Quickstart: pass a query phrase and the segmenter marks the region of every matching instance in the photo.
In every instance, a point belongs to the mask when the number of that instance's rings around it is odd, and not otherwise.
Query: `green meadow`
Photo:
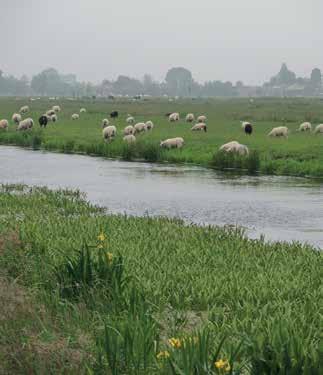
[[[102,208],[90,205],[79,192],[59,191],[21,186],[2,185],[0,198],[0,373],[57,374],[261,374],[320,374],[322,369],[320,342],[322,338],[322,253],[308,246],[295,243],[267,243],[262,240],[248,240],[241,229],[193,226],[174,219],[107,215]],[[100,143],[98,123],[103,114],[94,112],[97,104],[89,106],[89,113],[78,123],[70,123],[67,117],[44,132],[45,141],[60,142],[60,136],[72,137],[85,125],[75,144],[81,145],[87,133],[92,137],[87,141]],[[151,118],[160,120],[158,133],[176,132],[162,117],[151,113]],[[188,133],[188,139],[196,139],[196,145],[211,144],[210,139]],[[258,135],[248,142],[270,142]],[[157,141],[157,131],[146,136]],[[189,151],[189,142],[186,150],[172,156],[182,156]],[[216,125],[210,132],[217,140]],[[227,120],[233,129],[237,121]],[[180,130],[185,124],[178,124]]]
[[[323,136],[296,131],[301,123],[308,120],[314,126],[323,122],[323,101],[319,99],[303,98],[257,98],[252,102],[248,99],[219,99],[175,100],[171,102],[163,98],[155,99],[151,98],[138,101],[117,99],[113,101],[93,100],[83,100],[75,101],[64,99],[53,101],[44,98],[33,101],[25,99],[3,98],[0,102],[0,117],[10,120],[13,113],[18,111],[22,105],[29,104],[31,112],[25,116],[34,118],[35,123],[34,128],[28,132],[18,134],[11,122],[9,131],[1,131],[0,142],[4,143],[69,153],[80,153],[127,160],[140,160],[179,163],[192,163],[222,169],[232,168],[254,173],[319,177],[323,177]],[[133,146],[126,146],[122,140],[127,114],[134,116],[137,122],[151,120],[156,124],[152,131],[137,136],[137,143]],[[219,154],[218,150],[221,145],[234,139],[248,146],[251,153],[249,157],[235,157]],[[109,122],[117,127],[118,134],[115,140],[108,144],[103,141],[102,136],[101,121],[113,110],[118,110],[120,114],[119,118]],[[196,116],[204,113],[207,117],[208,133],[190,131],[191,124],[184,122],[185,114],[193,112]],[[40,129],[38,123],[39,116],[55,104],[59,104],[63,110],[58,115],[59,119],[57,123],[50,123],[46,129]],[[182,150],[161,150],[159,146],[160,141],[172,137],[183,137],[186,143]],[[274,127],[286,125],[291,133],[288,139],[268,138],[267,134]],[[254,133],[250,136],[244,135],[240,122],[245,120],[250,121],[254,124]],[[181,121],[170,124],[165,114],[169,112],[180,112]],[[73,122],[70,117],[74,112],[78,113],[81,107],[86,107],[87,113],[81,114],[79,120]]]

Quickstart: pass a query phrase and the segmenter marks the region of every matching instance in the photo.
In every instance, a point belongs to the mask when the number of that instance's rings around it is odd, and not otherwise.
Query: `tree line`
[[[279,94],[302,95],[319,95],[322,91],[322,77],[320,69],[314,68],[311,73],[310,77],[297,77],[295,73],[289,70],[286,64],[282,64],[280,71],[267,82],[260,86],[245,86],[241,80],[234,84],[229,81],[224,82],[219,80],[200,83],[193,79],[192,72],[182,67],[177,67],[169,69],[163,82],[156,82],[148,73],[141,80],[123,75],[119,75],[115,81],[106,79],[97,85],[87,82],[79,82],[75,74],[61,74],[54,68],[45,69],[40,73],[32,77],[31,82],[25,74],[19,79],[11,75],[5,75],[0,69],[0,96],[29,96],[33,95],[42,96],[92,97],[112,97],[116,95],[124,95],[135,96],[146,95],[157,96],[206,97],[218,96],[223,97],[246,96],[263,96],[275,93]]]

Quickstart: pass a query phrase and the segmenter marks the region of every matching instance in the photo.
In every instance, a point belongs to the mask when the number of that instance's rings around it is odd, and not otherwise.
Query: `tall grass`
[[[322,253],[299,243],[266,243],[262,240],[248,240],[240,229],[188,226],[177,220],[162,218],[139,218],[104,214],[103,210],[87,203],[79,192],[59,191],[19,186],[3,186],[0,193],[0,276],[12,280],[34,298],[33,306],[36,325],[21,337],[21,330],[28,325],[25,313],[17,317],[15,325],[0,324],[0,346],[6,348],[15,347],[30,354],[19,357],[18,352],[12,354],[20,371],[26,368],[44,368],[44,362],[53,367],[54,356],[36,357],[31,354],[43,346],[51,354],[61,341],[67,353],[77,348],[87,352],[87,366],[82,368],[90,373],[169,374],[263,374],[319,374],[321,329],[320,305],[322,289],[321,281]],[[75,357],[71,355],[63,362],[76,369]],[[36,334],[38,347],[34,348]]]

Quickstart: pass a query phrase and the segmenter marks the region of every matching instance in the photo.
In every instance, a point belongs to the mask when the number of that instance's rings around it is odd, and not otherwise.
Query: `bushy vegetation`
[[[15,131],[15,126],[11,123],[9,131],[0,131],[0,143],[11,144],[70,153],[81,153],[128,160],[166,161],[174,163],[193,163],[222,169],[227,168],[241,169],[251,173],[279,174],[323,177],[323,136],[296,131],[302,121],[310,121],[315,125],[323,122],[323,107],[320,99],[256,99],[251,103],[246,99],[230,99],[178,100],[171,103],[161,98],[138,102],[116,100],[112,103],[102,101],[76,101],[62,100],[58,102],[43,99],[29,103],[32,111],[27,115],[35,118],[34,130],[23,134]],[[139,121],[153,120],[155,126],[153,130],[137,136],[137,144],[128,146],[122,141],[122,132],[126,124],[125,118],[129,112]],[[191,124],[186,123],[182,120],[177,123],[169,123],[165,114],[172,111],[178,111],[183,119],[186,113],[207,114],[208,133],[190,131]],[[118,109],[121,115],[118,119],[110,122],[116,125],[118,134],[115,140],[110,143],[105,143],[102,138],[101,121],[114,109]],[[251,152],[249,158],[242,158],[218,154],[220,145],[233,140],[247,145]],[[62,112],[58,114],[59,119],[57,123],[49,123],[46,129],[39,129],[37,122],[39,115],[54,104],[59,104],[62,108]],[[0,99],[0,117],[9,119],[26,100]],[[184,149],[160,150],[159,145],[161,140],[174,137],[183,137],[185,141]],[[278,139],[266,137],[268,133],[274,126],[287,125],[291,131],[288,139]],[[254,131],[251,136],[245,135],[239,123],[243,120],[250,120],[254,125]],[[87,112],[77,121],[71,121],[71,113],[78,112],[81,107],[87,107]]]
[[[103,209],[89,204],[80,192],[53,191],[43,188],[3,185],[0,194],[0,302],[3,307],[0,313],[0,372],[10,373],[173,374],[319,374],[319,344],[321,337],[322,253],[299,243],[266,243],[262,240],[248,240],[241,229],[234,228],[200,227],[165,218],[138,218],[119,215],[106,215]]]

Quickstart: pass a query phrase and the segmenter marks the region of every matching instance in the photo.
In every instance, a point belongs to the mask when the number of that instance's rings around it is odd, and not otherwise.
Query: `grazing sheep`
[[[232,141],[222,145],[219,149],[220,151],[237,153],[238,154],[242,156],[247,155],[249,154],[249,150],[247,146],[243,145],[236,141]]]
[[[52,107],[52,110],[56,113],[60,112],[61,110],[60,106],[56,105]]]
[[[307,122],[303,122],[305,123],[300,124],[299,129],[299,131],[310,131],[312,130],[312,126],[311,123]]]
[[[186,115],[185,121],[188,122],[193,122],[195,118],[194,115],[195,114],[190,113]]]
[[[146,125],[145,123],[141,122],[134,125],[134,130],[133,134],[142,133],[140,132],[145,132],[147,130]]]
[[[279,137],[284,136],[282,137],[288,138],[288,131],[289,131],[287,127],[286,126],[282,126],[280,127],[276,127],[271,130],[268,135],[268,136]]]
[[[114,118],[113,119],[117,118],[119,114],[118,111],[112,111],[110,114],[110,118]]]
[[[48,117],[45,115],[41,115],[43,116],[40,116],[38,120],[40,127],[46,127],[48,122]]]
[[[126,135],[130,135],[134,134],[135,130],[133,126],[132,125],[128,125],[124,130],[123,133],[126,137]]]
[[[145,124],[146,126],[146,130],[152,130],[154,126],[153,122],[149,120],[149,122],[148,120]]]
[[[71,119],[74,120],[78,120],[79,118],[79,114],[75,113],[73,115],[72,113]]]
[[[50,116],[51,121],[53,122],[57,122],[58,118],[56,114],[54,114]]]
[[[172,122],[179,121],[180,118],[179,113],[171,113],[169,116],[169,121]]]
[[[110,125],[106,127],[102,130],[102,133],[104,140],[108,142],[109,141],[113,139],[116,135],[117,131],[116,127],[112,125]]]
[[[134,124],[135,120],[133,116],[128,116],[126,120],[127,124],[130,124],[128,125],[133,124]]]
[[[204,123],[198,123],[192,127],[191,130],[194,131],[202,131],[207,132],[207,125]]]
[[[323,133],[323,124],[320,124],[316,126],[314,131],[315,135],[317,133]]]
[[[0,129],[5,130],[7,130],[9,125],[9,124],[8,120],[4,119],[3,119],[1,120],[0,121]]]
[[[50,117],[55,114],[55,111],[52,109],[51,109],[47,111],[46,114],[49,118]]]
[[[198,115],[197,122],[200,123],[205,123],[207,119],[208,118],[204,115],[200,115],[199,117]]]
[[[102,128],[104,128],[109,125],[109,120],[105,118],[105,119],[102,120]]]
[[[132,134],[127,134],[129,135],[125,135],[123,138],[123,142],[124,141],[129,144],[135,143],[136,141],[136,137]]]
[[[19,111],[21,115],[22,114],[25,114],[29,112],[29,106],[25,105],[26,106],[22,106]]]
[[[161,142],[160,145],[160,147],[169,149],[174,148],[182,148],[184,144],[184,139],[180,137],[175,137],[177,138],[171,138]]]
[[[18,126],[16,130],[19,131],[23,131],[31,129],[33,126],[33,120],[31,118],[27,118],[27,119],[21,121]]]
[[[245,121],[244,121],[242,123],[241,121],[241,126],[244,131],[246,126],[247,125],[252,123]]]
[[[12,116],[12,120],[17,126],[19,123],[22,119],[21,115],[17,113],[14,113]]]
[[[253,131],[253,127],[251,123],[247,122],[243,122],[242,125],[243,131],[244,129],[245,134],[251,135]]]
[[[81,108],[79,112],[82,113],[86,113],[87,112],[85,108]]]

